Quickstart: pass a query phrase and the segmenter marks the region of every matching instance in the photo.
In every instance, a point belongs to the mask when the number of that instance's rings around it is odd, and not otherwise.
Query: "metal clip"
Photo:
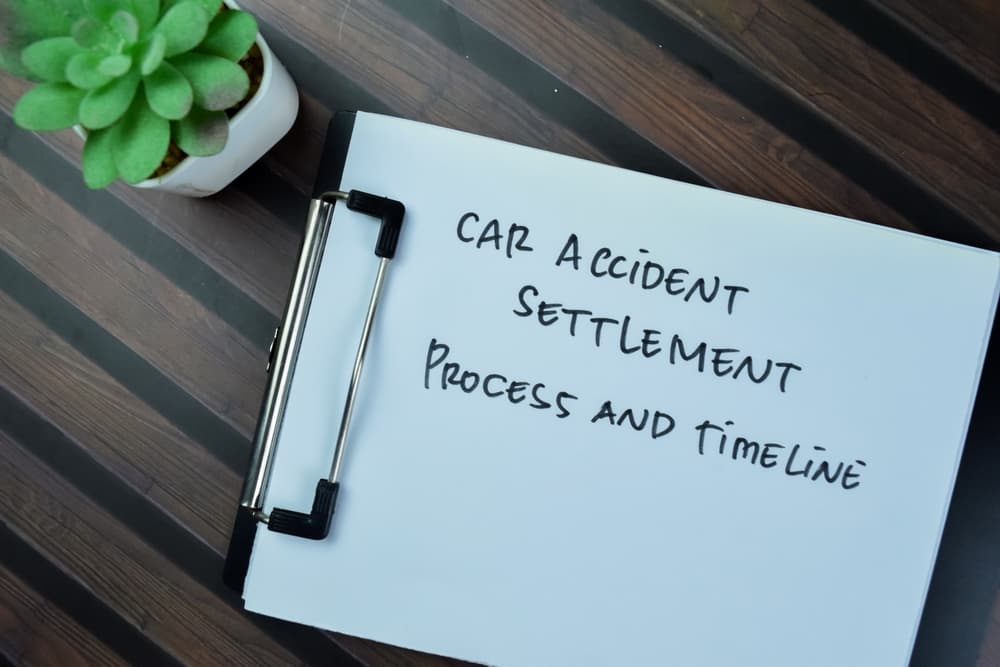
[[[325,192],[317,199],[323,202],[344,201],[348,208],[380,219],[381,225],[374,252],[380,259],[355,357],[352,373],[344,406],[330,470],[327,477],[318,481],[310,513],[274,508],[269,516],[258,511],[258,520],[267,524],[269,530],[317,540],[327,536],[334,511],[339,487],[339,478],[350,426],[371,333],[384,287],[388,266],[395,253],[406,208],[400,202],[355,190],[348,192],[337,191]]]

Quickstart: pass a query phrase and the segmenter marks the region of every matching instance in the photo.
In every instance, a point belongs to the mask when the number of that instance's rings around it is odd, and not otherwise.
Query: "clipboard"
[[[268,351],[266,387],[253,440],[249,466],[243,487],[224,566],[223,581],[233,589],[242,593],[259,523],[269,530],[307,539],[320,540],[328,536],[335,511],[341,467],[370,338],[390,263],[395,255],[405,215],[405,206],[399,201],[359,190],[341,191],[339,187],[356,116],[354,112],[337,112],[330,123],[325,150],[310,203],[303,239],[282,322],[276,329]],[[312,506],[307,510],[276,508],[269,513],[263,510],[273,459],[304,332],[329,233],[334,207],[339,204],[370,217],[380,226],[373,252],[378,266],[356,353],[329,473],[317,481]]]
[[[768,640],[769,627],[789,627],[807,643],[831,626],[854,642],[823,654],[832,665],[863,657],[873,665],[906,661],[919,619],[1000,288],[997,254],[649,176],[410,121],[360,112],[333,117],[287,308],[270,353],[267,387],[223,576],[250,610],[405,647],[492,664],[800,663],[803,646]],[[918,424],[905,420],[913,404],[935,418]],[[344,459],[355,400],[357,444]],[[362,376],[369,336],[374,342],[365,385]],[[940,340],[948,341],[949,356],[933,354]],[[724,622],[730,641],[713,641]]]

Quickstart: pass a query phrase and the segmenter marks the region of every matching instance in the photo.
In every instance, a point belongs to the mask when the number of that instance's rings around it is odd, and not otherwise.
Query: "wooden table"
[[[709,186],[996,249],[1000,243],[1000,4],[994,0],[700,0],[378,0],[246,0],[242,4],[260,18],[263,32],[300,87],[303,107],[296,127],[269,155],[220,195],[200,201],[117,186],[88,192],[78,172],[80,142],[69,132],[38,136],[13,128],[9,110],[25,84],[0,77],[0,586],[0,662],[67,665],[75,662],[275,664],[294,663],[445,664],[445,660],[251,615],[220,582],[221,565],[264,382],[264,356],[285,298],[325,128],[332,110],[344,108],[385,112]],[[915,665],[1000,665],[1000,360],[995,335],[913,661]]]

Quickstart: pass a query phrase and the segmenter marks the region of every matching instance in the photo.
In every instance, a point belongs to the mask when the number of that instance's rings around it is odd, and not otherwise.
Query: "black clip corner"
[[[307,514],[302,512],[276,508],[272,510],[267,522],[268,530],[314,540],[322,540],[328,535],[334,512],[339,488],[339,482],[331,482],[326,479],[320,479],[317,484],[311,512]]]
[[[375,249],[376,256],[389,259],[394,257],[405,213],[405,207],[401,202],[384,197],[374,195],[358,190],[351,190],[348,194],[346,205],[351,210],[369,215],[380,219],[382,224]]]

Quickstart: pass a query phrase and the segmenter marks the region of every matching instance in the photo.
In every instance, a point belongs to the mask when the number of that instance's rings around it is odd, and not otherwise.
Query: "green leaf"
[[[225,58],[236,62],[245,55],[253,44],[258,31],[257,23],[254,17],[246,12],[238,11],[226,11],[220,13],[212,20],[205,39],[198,47],[197,51]]]
[[[161,163],[168,150],[170,138],[170,122],[151,111],[143,95],[137,95],[132,105],[113,130],[113,143],[112,148],[116,167],[122,179],[130,183],[137,183],[149,177]]]
[[[84,7],[88,14],[92,16],[99,21],[107,23],[115,12],[121,10],[131,10],[131,3],[129,0],[84,0]]]
[[[132,64],[132,56],[125,54],[116,54],[104,58],[98,65],[98,70],[100,73],[113,78],[119,77],[128,72]]]
[[[118,10],[111,15],[109,22],[110,28],[129,45],[133,44],[138,41],[139,33],[139,22],[135,15],[128,11],[122,10]]]
[[[116,79],[105,85],[88,93],[81,102],[79,116],[81,124],[88,129],[92,130],[107,127],[119,120],[130,106],[136,96],[136,91],[139,81],[138,72],[131,72],[124,76]]]
[[[160,5],[159,0],[132,0],[132,10],[138,21],[140,32],[140,36],[145,34],[154,28],[160,15]]]
[[[156,113],[164,118],[174,120],[182,118],[192,109],[193,92],[190,84],[184,76],[168,63],[164,62],[156,71],[144,79],[144,89],[149,105]]]
[[[224,58],[198,53],[187,53],[171,60],[172,64],[187,78],[193,88],[195,104],[207,110],[224,110],[243,100],[249,89],[249,78],[241,66]]]
[[[214,15],[219,12],[222,5],[222,0],[194,0],[202,5],[210,17],[216,16]],[[163,11],[164,13],[170,8],[176,5],[190,0],[163,0]]]
[[[161,34],[154,34],[145,45],[141,49],[140,63],[141,73],[144,75],[148,75],[157,69],[163,61],[166,45],[166,40]]]
[[[210,16],[198,0],[186,0],[171,8],[160,20],[155,29],[156,33],[161,34],[166,40],[166,57],[187,52],[199,44],[204,38],[207,32]]]
[[[105,25],[96,19],[91,17],[83,17],[74,24],[71,33],[73,38],[79,46],[86,49],[99,48],[107,48],[113,39],[111,32]]]
[[[228,139],[229,121],[224,111],[209,111],[193,106],[189,115],[181,120],[173,123],[173,134],[174,142],[184,151],[190,155],[197,156],[208,156],[217,154],[222,150]]]
[[[99,67],[103,57],[99,52],[84,51],[74,56],[69,62],[66,69],[67,77],[70,83],[79,88],[89,90],[98,88],[108,83],[113,78],[100,71]]]
[[[36,86],[23,95],[14,107],[14,119],[17,125],[27,130],[56,130],[70,127],[77,122],[81,101],[86,93],[66,83],[43,83]]]
[[[82,154],[82,161],[84,180],[88,187],[95,189],[106,187],[118,177],[118,172],[114,159],[112,147],[113,143],[113,133],[111,128],[106,128],[89,132],[86,141]]]
[[[66,81],[66,67],[71,58],[80,52],[79,47],[71,37],[56,37],[35,42],[22,51],[21,58],[24,65],[32,74],[46,81],[59,82]]]

